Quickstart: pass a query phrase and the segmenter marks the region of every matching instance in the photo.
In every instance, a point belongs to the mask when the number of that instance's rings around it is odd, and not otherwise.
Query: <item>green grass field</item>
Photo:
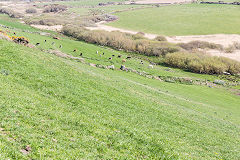
[[[177,35],[195,35],[216,34],[220,33],[231,34],[239,34],[240,32],[239,28],[240,22],[238,18],[240,13],[239,7],[231,5],[215,5],[193,4],[186,5],[177,5],[146,9],[116,13],[120,20],[108,24],[115,27],[117,27],[136,31],[140,31],[148,33],[153,33],[155,34],[172,36]]]
[[[133,73],[128,73],[117,70],[108,70],[92,67],[74,60],[66,59],[41,51],[51,48],[60,50],[65,53],[78,56],[79,52],[83,52],[86,62],[108,65],[113,64],[118,68],[121,64],[121,60],[114,58],[112,62],[106,59],[113,54],[120,54],[124,57],[129,54],[70,39],[62,36],[61,40],[54,40],[50,37],[39,35],[41,34],[23,32],[28,26],[15,22],[11,23],[6,16],[1,16],[1,24],[13,26],[17,35],[29,38],[32,44],[40,42],[40,46],[32,49],[6,41],[0,40],[0,138],[0,159],[205,159],[228,159],[235,160],[240,159],[240,130],[239,126],[240,120],[240,112],[239,108],[240,98],[232,93],[231,88],[219,87],[209,88],[208,86],[190,85],[163,82],[143,77]],[[147,68],[149,63],[145,61],[143,66],[139,65],[140,60],[136,57],[129,61],[124,65],[139,70],[149,72],[156,75],[179,76],[211,80],[218,79],[214,76],[195,74],[172,68],[171,72],[164,70],[168,67],[157,66],[152,69]],[[26,156],[20,151],[28,145],[32,148]],[[97,50],[105,53],[105,57],[100,57],[95,54]],[[74,48],[78,49],[78,53],[71,52]],[[50,45],[55,41],[55,46]],[[61,44],[63,48],[57,48]],[[32,28],[30,30],[37,30]]]

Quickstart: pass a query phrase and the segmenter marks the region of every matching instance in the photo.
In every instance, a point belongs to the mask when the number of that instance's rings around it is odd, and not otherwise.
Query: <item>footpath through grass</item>
[[[145,78],[133,73],[128,73],[117,70],[109,70],[92,67],[73,60],[61,58],[45,52],[41,52],[40,49],[46,50],[51,47],[76,56],[80,53],[73,53],[72,49],[76,47],[84,53],[86,61],[108,65],[113,63],[119,67],[121,63],[117,58],[110,62],[105,59],[113,54],[127,54],[61,37],[62,40],[52,40],[52,38],[34,33],[23,32],[17,28],[25,27],[16,25],[17,36],[23,35],[29,38],[32,43],[42,42],[39,47],[32,49],[6,41],[0,40],[0,152],[0,159],[135,159],[236,159],[240,159],[240,134],[240,112],[239,108],[240,100],[239,96],[233,94],[224,88],[210,88],[206,86],[187,85],[163,82]],[[125,65],[138,69],[159,74],[196,77],[201,78],[215,79],[215,76],[195,74],[172,69],[171,73],[166,71],[160,66],[153,70],[147,68],[147,63],[140,67],[138,58],[134,58]],[[95,51],[106,52],[106,57],[99,57]],[[25,156],[22,152],[27,145],[31,148]],[[51,46],[51,41],[55,41],[55,46]],[[61,44],[63,48],[57,48]],[[46,44],[43,43],[46,38]]]
[[[240,11],[238,6],[230,5],[224,5],[190,4],[186,5],[176,5],[145,9],[115,13],[119,18],[118,20],[108,24],[112,26],[131,30],[170,36],[179,35],[194,35],[217,34],[221,33],[228,34],[240,34],[238,27],[240,23],[239,19]]]

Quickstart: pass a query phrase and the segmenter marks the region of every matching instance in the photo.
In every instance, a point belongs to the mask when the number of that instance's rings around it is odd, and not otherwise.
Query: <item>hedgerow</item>
[[[105,31],[92,31],[82,28],[71,26],[65,26],[62,31],[64,35],[71,36],[78,39],[79,40],[87,42],[104,46],[108,46],[118,50],[123,50],[127,52],[135,52],[149,56],[157,56],[157,57],[166,55],[168,53],[173,53],[179,51],[180,51],[180,47],[177,46],[173,44],[166,42],[162,42],[149,40],[144,38],[143,36],[139,34],[135,35],[120,32],[116,31],[111,32]]]
[[[208,74],[222,74],[226,72],[230,73],[231,74],[236,74],[240,73],[240,63],[234,60],[222,57],[216,57],[214,56],[212,57],[205,54],[199,53],[187,53],[175,52],[177,53],[167,54],[164,60],[164,63],[170,66],[179,68],[187,70],[192,72]]]

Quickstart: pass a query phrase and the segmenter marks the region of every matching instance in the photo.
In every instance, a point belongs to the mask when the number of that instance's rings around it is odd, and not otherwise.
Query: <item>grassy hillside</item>
[[[146,9],[125,12],[117,13],[116,14],[119,18],[119,20],[108,24],[115,27],[116,27],[149,33],[153,33],[163,35],[193,35],[216,34],[220,33],[233,34],[239,34],[240,32],[238,28],[240,21],[238,20],[238,16],[240,13],[239,7],[231,5],[214,5],[192,4],[186,5],[177,5]]]
[[[79,52],[74,54],[72,50],[76,48],[84,54],[85,61],[95,63],[108,65],[113,64],[118,68],[121,64],[121,60],[116,58],[112,62],[106,59],[113,54],[121,54],[126,57],[127,53],[115,51],[110,49],[75,41],[61,36],[61,40],[54,40],[50,37],[42,36],[37,33],[28,33],[23,30],[26,26],[17,23],[12,30],[29,38],[31,43],[42,43],[39,47],[33,49],[2,40],[0,40],[0,118],[0,159],[113,159],[239,159],[240,137],[239,133],[240,113],[239,106],[240,100],[239,96],[235,95],[227,88],[218,86],[213,88],[197,85],[186,85],[175,83],[170,83],[146,78],[133,73],[128,73],[117,70],[109,70],[92,67],[74,60],[66,59],[47,53],[47,49],[51,48],[60,50],[65,53],[78,56]],[[126,66],[157,75],[180,76],[213,80],[218,78],[214,76],[194,74],[174,69],[166,72],[166,67],[157,66],[152,69],[147,68],[148,62],[144,61],[144,66],[139,65],[139,58],[134,58],[127,62]],[[96,50],[107,53],[105,57],[96,56]],[[22,154],[27,145],[32,149],[26,155]],[[55,46],[50,44],[55,41]],[[60,43],[64,48],[59,48]],[[4,24],[10,23],[6,20]],[[43,43],[46,38],[46,44]]]

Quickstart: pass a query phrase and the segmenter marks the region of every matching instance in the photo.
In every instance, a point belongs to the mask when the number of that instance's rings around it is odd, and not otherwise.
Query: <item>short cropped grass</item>
[[[190,4],[185,5],[175,5],[156,8],[145,9],[139,10],[116,13],[116,14],[120,19],[108,24],[115,27],[117,27],[137,31],[142,31],[142,32],[173,36],[176,35],[194,35],[217,34],[221,33],[228,34],[239,34],[240,32],[238,28],[240,24],[239,18],[240,11],[238,6],[228,5],[222,5]]]

